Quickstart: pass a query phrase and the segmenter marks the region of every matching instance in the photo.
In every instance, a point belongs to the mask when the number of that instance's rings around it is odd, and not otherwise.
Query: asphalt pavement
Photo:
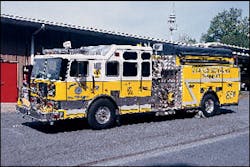
[[[242,132],[237,132],[229,134],[203,140],[193,142],[186,144],[176,146],[164,148],[158,151],[141,154],[135,156],[117,159],[99,163],[93,165],[100,166],[162,166],[223,166],[249,166],[249,150],[246,148],[249,148],[249,131],[244,131]]]
[[[249,147],[249,92],[244,92],[241,96],[239,106],[229,106],[224,108],[220,114],[210,118],[196,118],[191,114],[157,117],[152,114],[140,114],[123,116],[121,121],[122,125],[110,129],[102,130],[91,130],[87,123],[86,119],[70,120],[59,122],[53,126],[43,124],[36,122],[32,122],[28,119],[23,119],[21,115],[13,111],[13,105],[1,105],[1,166],[75,166],[106,165],[113,164],[120,165],[179,166],[230,165],[228,166],[238,165],[249,166]],[[131,161],[125,160],[130,159]]]

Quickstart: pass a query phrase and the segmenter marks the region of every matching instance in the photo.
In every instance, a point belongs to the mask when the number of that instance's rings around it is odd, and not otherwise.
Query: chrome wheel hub
[[[205,111],[208,113],[212,113],[214,110],[214,101],[210,99],[206,101],[205,104]]]
[[[111,113],[108,107],[102,106],[100,107],[99,107],[95,115],[96,120],[99,124],[103,124],[107,123],[110,119],[111,115]]]

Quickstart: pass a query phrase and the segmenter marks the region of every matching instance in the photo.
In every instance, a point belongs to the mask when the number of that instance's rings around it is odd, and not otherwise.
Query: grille
[[[48,94],[47,88],[47,84],[45,83],[39,83],[39,88],[40,96],[47,97],[47,92]]]

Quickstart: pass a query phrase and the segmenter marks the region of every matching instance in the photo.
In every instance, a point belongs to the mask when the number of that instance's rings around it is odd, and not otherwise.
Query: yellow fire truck
[[[43,55],[36,55],[29,85],[27,87],[28,93],[24,91],[20,94],[16,108],[18,112],[40,121],[53,123],[57,120],[61,120],[79,118],[86,118],[91,128],[96,129],[100,129],[112,127],[121,114],[126,114],[148,112],[154,112],[158,115],[167,115],[182,111],[198,109],[207,117],[217,114],[220,106],[238,104],[240,85],[240,72],[235,60],[232,56],[232,51],[227,49],[194,47],[171,44],[154,44],[153,47],[147,46],[115,45],[104,45],[83,47],[76,49],[45,49]]]

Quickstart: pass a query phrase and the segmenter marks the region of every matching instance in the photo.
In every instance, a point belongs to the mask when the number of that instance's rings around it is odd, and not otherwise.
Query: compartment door
[[[138,53],[134,51],[126,51],[123,53],[123,57],[121,63],[121,87],[120,102],[120,106],[121,112],[122,114],[139,112],[139,104],[138,97],[140,94],[140,78],[139,74],[140,70],[140,65],[138,61]]]

